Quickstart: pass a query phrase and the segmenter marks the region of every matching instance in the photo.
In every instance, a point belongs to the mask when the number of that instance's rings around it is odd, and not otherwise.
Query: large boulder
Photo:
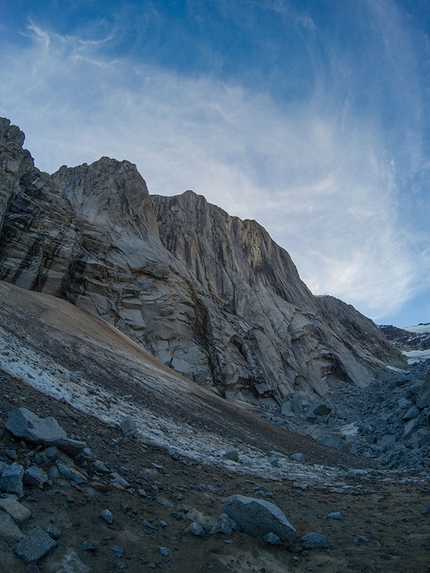
[[[67,438],[66,432],[61,428],[56,420],[52,417],[42,419],[32,412],[22,407],[15,410],[10,413],[6,423],[6,428],[16,437],[22,438],[27,441],[32,443],[41,444],[48,441],[51,442],[57,439]]]
[[[290,541],[296,538],[297,534],[296,530],[286,517],[279,507],[265,500],[258,499],[239,495],[234,495],[222,501],[222,509],[237,525],[240,531],[252,536],[263,539],[268,533],[272,533],[276,535],[283,541]]]

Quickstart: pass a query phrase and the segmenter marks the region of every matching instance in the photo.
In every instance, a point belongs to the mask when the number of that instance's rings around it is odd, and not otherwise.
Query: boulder
[[[52,442],[58,439],[67,438],[66,432],[61,428],[56,420],[52,417],[42,419],[32,412],[22,407],[15,410],[10,413],[6,423],[6,428],[16,437],[22,438],[30,443],[41,444],[47,442]]]
[[[26,563],[30,563],[39,559],[46,555],[46,554],[58,544],[44,531],[40,527],[36,527],[16,546],[15,551],[16,555]]]
[[[279,507],[265,500],[258,499],[239,495],[234,495],[222,501],[222,509],[237,525],[240,531],[252,536],[263,539],[268,533],[272,533],[278,536],[282,541],[289,540],[293,540],[297,534],[296,530],[286,517]]]
[[[4,470],[1,476],[0,481],[0,489],[7,493],[11,493],[16,494],[20,497],[24,496],[23,488],[23,484],[24,468],[20,465],[16,463],[13,463]]]
[[[325,536],[321,534],[313,532],[308,534],[300,539],[301,545],[306,549],[326,549],[330,548],[332,544],[330,540]]]
[[[430,376],[428,376],[425,381],[418,395],[417,399],[416,404],[418,408],[423,409],[429,406],[430,406]]]
[[[135,421],[129,416],[127,416],[121,421],[120,426],[121,430],[124,436],[129,437],[134,436],[137,432],[137,427]]]
[[[30,518],[32,514],[30,510],[17,501],[11,498],[6,498],[4,499],[0,499],[0,508],[6,512],[18,523],[24,522]]]

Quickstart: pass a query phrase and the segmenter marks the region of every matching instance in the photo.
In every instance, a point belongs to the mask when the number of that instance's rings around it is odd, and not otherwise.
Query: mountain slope
[[[63,297],[114,325],[175,370],[226,397],[278,409],[285,396],[298,391],[322,396],[335,384],[352,383],[361,387],[386,373],[386,366],[403,367],[405,363],[400,353],[389,345],[373,323],[339,300],[314,297],[301,280],[287,252],[272,241],[266,231],[254,221],[240,221],[190,191],[176,197],[149,196],[145,182],[132,163],[103,158],[92,164],[71,168],[63,167],[50,177],[34,168],[29,152],[22,149],[23,134],[5,119],[0,122],[1,193],[4,212],[0,229],[0,278],[23,287]]]

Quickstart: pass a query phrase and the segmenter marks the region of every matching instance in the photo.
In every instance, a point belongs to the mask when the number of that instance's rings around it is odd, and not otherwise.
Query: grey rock
[[[74,383],[78,383],[82,378],[82,372],[80,371],[74,371],[69,374],[69,377],[70,381]]]
[[[129,416],[127,416],[121,421],[120,425],[122,433],[127,437],[131,437],[137,433],[137,427],[135,422],[134,419]]]
[[[28,485],[32,485],[40,487],[49,480],[48,476],[46,472],[41,468],[37,466],[31,466],[30,468],[26,469],[24,473],[23,482]]]
[[[118,558],[122,558],[124,556],[125,552],[123,548],[117,545],[114,545],[110,547],[110,549]]]
[[[192,522],[188,528],[187,527],[187,532],[197,537],[203,537],[205,536],[205,532],[203,528],[200,524],[196,522]]]
[[[87,552],[96,553],[97,550],[96,547],[88,542],[84,541],[81,546],[81,551]]]
[[[159,553],[164,557],[168,557],[170,555],[170,551],[166,548],[162,546],[157,546],[154,551],[154,552]]]
[[[30,510],[17,501],[11,498],[0,499],[0,508],[6,512],[18,523],[24,522],[30,518],[32,514]]]
[[[271,456],[268,460],[270,464],[274,467],[280,467],[279,460],[280,459],[276,456]]]
[[[270,532],[264,536],[263,539],[264,542],[271,545],[281,545],[281,541],[279,537],[276,535]]]
[[[407,411],[403,417],[403,420],[406,421],[413,419],[418,417],[420,413],[420,409],[415,405],[414,405]]]
[[[62,533],[60,529],[54,525],[50,524],[45,530],[54,540],[59,540],[62,534]]]
[[[343,442],[341,438],[336,436],[327,434],[322,436],[318,438],[318,442],[319,442],[324,445],[340,450],[342,448],[342,444]]]
[[[109,481],[112,483],[117,483],[123,487],[126,488],[132,487],[130,485],[130,483],[117,473],[115,472],[114,471],[111,475],[112,479]]]
[[[341,512],[333,512],[327,515],[328,518],[336,520],[343,520],[343,516]]]
[[[231,446],[229,447],[228,447],[224,455],[227,459],[237,462],[239,461],[239,453],[237,449],[235,447]]]
[[[377,441],[377,446],[382,450],[380,451],[385,452],[389,450],[393,447],[397,440],[397,436],[393,434],[389,434],[384,436]]]
[[[24,469],[20,464],[14,463],[4,469],[2,473],[0,480],[0,489],[7,493],[13,493],[18,495],[18,497],[22,497],[24,495],[23,488],[23,483]]]
[[[6,424],[6,428],[15,436],[36,444],[40,444],[45,442],[67,437],[66,432],[61,428],[56,420],[52,417],[42,419],[32,412],[22,407],[11,412],[8,417]]]
[[[404,428],[403,435],[404,440],[408,440],[417,429],[419,425],[419,419],[415,418],[407,422]]]
[[[106,473],[110,473],[110,471],[107,467],[103,461],[97,460],[93,463],[93,467],[97,472]]]
[[[51,462],[56,461],[61,458],[60,457],[60,452],[58,448],[54,446],[53,446],[45,448],[43,452],[43,453]]]
[[[3,511],[0,511],[0,538],[2,538],[9,541],[13,541],[17,542],[23,540],[24,536],[17,524],[11,516],[7,513]]]
[[[305,458],[304,454],[300,453],[295,453],[290,456],[292,460],[297,461],[295,462],[303,463],[305,462]]]
[[[259,538],[263,538],[266,534],[271,532],[278,536],[281,540],[290,540],[296,538],[296,531],[279,507],[265,500],[258,499],[239,495],[234,495],[222,501],[222,509],[237,525],[240,531],[252,536]]]
[[[318,533],[313,532],[308,534],[300,539],[301,545],[306,549],[329,549],[332,545],[330,539],[323,535]]]
[[[423,409],[429,406],[430,406],[430,376],[427,376],[427,377],[418,396],[416,403],[418,407],[418,408]]]
[[[63,438],[48,439],[44,441],[44,444],[49,447],[50,446],[54,446],[58,448],[64,452],[69,456],[73,458],[77,457],[88,445],[84,442],[65,437],[61,437]]]
[[[210,536],[217,533],[220,533],[228,535],[232,533],[232,531],[237,529],[237,524],[225,513],[220,515],[217,519],[210,532]]]
[[[77,484],[85,483],[87,480],[85,476],[77,470],[71,466],[68,466],[58,461],[57,466],[59,471],[62,476],[72,481]]]
[[[106,509],[102,511],[99,516],[108,524],[112,524],[114,520],[112,512],[108,509]]]
[[[318,401],[310,404],[306,413],[306,419],[309,417],[321,416],[326,416],[330,414],[332,410],[332,408],[322,402]]]
[[[40,527],[36,527],[16,546],[15,551],[16,555],[26,563],[29,563],[37,560],[43,557],[52,549],[57,545],[56,541],[54,540],[45,532]]]

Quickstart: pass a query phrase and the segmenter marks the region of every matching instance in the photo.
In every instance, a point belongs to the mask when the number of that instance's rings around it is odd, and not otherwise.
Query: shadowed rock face
[[[104,157],[92,164],[71,168],[63,167],[51,176],[36,170],[29,153],[22,149],[24,135],[6,120],[0,120],[0,278],[26,288],[60,296],[113,324],[171,367],[200,384],[214,388],[223,396],[269,406],[279,405],[286,394],[298,391],[322,395],[338,381],[363,386],[384,372],[386,365],[403,366],[401,355],[387,343],[374,324],[348,305],[331,297],[315,297],[301,280],[287,252],[276,244],[258,223],[233,217],[191,191],[175,197],[150,196],[145,183],[133,164]]]

